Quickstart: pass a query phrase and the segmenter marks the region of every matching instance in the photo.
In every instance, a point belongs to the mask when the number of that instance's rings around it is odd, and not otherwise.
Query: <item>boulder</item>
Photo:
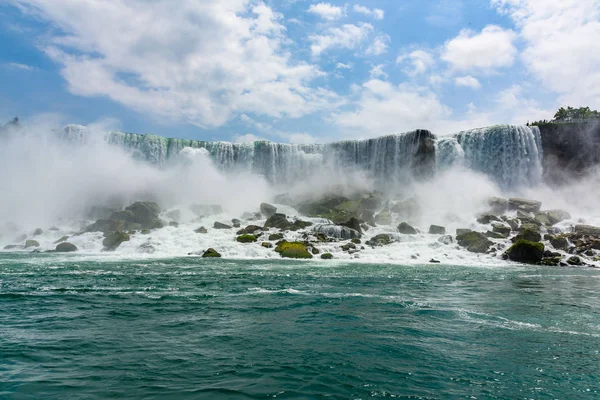
[[[512,241],[515,242],[519,240],[523,240],[533,242],[539,242],[541,239],[541,234],[536,230],[528,228],[526,228],[518,235],[514,238],[513,237]]]
[[[325,253],[321,255],[321,259],[328,260],[333,259],[333,255],[330,253]]]
[[[260,210],[263,215],[268,218],[275,214],[277,211],[277,207],[267,203],[261,203],[260,206]]]
[[[432,225],[430,225],[429,230],[429,234],[440,235],[444,235],[446,232],[446,228],[442,226]]]
[[[472,232],[472,230],[470,229],[463,229],[460,228],[456,229],[456,234],[457,236]]]
[[[293,242],[281,241],[277,246],[275,250],[278,253],[284,258],[290,258],[309,259],[314,257],[308,250],[306,244],[299,242]]]
[[[550,226],[552,225],[548,216],[545,212],[538,212],[537,214],[536,212],[534,219],[536,223],[537,224],[541,226]]]
[[[261,245],[262,247],[267,248],[272,248],[273,246],[273,244],[269,242],[262,242]]]
[[[567,261],[567,262],[569,265],[578,266],[582,265],[583,263],[580,257],[576,256],[571,256]]]
[[[37,230],[36,228],[33,234],[34,236],[38,236],[43,234],[43,230],[41,228],[37,228]]]
[[[492,231],[501,234],[505,237],[506,237],[511,233],[512,229],[511,227],[503,224],[498,223],[493,223],[495,224],[492,224],[493,227]]]
[[[268,239],[269,241],[273,241],[282,240],[284,236],[282,233],[275,233],[277,234],[273,234],[269,235]]]
[[[496,215],[490,214],[483,214],[477,217],[477,222],[485,225],[489,224],[493,222],[501,222],[502,220],[498,217]]]
[[[430,259],[429,263],[433,263],[437,264],[441,263],[440,261],[432,258],[433,259]]]
[[[148,243],[144,243],[137,248],[138,252],[148,254],[153,254],[156,250],[154,246],[151,243],[147,242]]]
[[[366,244],[373,247],[378,247],[388,245],[394,242],[389,234],[379,234],[366,241]]]
[[[241,226],[241,221],[238,219],[233,219],[231,220],[233,227],[238,228]]]
[[[573,230],[574,233],[593,236],[600,236],[600,227],[598,227],[587,225],[576,225]]]
[[[69,237],[70,236],[64,235],[66,236],[63,236],[53,243],[56,244],[61,243],[66,241]]]
[[[374,216],[374,222],[378,225],[391,225],[392,223],[392,215],[390,211],[386,209],[384,209],[379,213]]]
[[[547,239],[554,248],[558,250],[567,250],[569,246],[569,243],[566,237],[562,236],[554,235],[547,235]]]
[[[56,252],[74,252],[78,250],[78,249],[74,244],[67,242],[63,242],[59,244],[58,244],[55,249]]]
[[[316,217],[322,216],[325,217],[325,215],[329,214],[338,206],[350,200],[346,197],[334,195],[330,195],[322,198],[318,200],[314,201],[305,202],[298,205],[297,210],[305,215]]]
[[[413,235],[418,233],[416,229],[407,223],[405,222],[403,222],[399,224],[397,228],[400,233],[404,234]]]
[[[105,251],[113,251],[117,249],[123,242],[130,240],[130,236],[126,233],[117,231],[119,232],[113,232],[108,234],[105,238],[102,243]]]
[[[313,225],[313,223],[312,222],[304,221],[296,219],[289,228],[289,230],[294,231],[301,230],[299,229],[304,229]]]
[[[374,226],[376,225],[374,212],[369,210],[366,210],[361,213],[360,218],[367,224]]]
[[[38,241],[34,240],[27,240],[25,243],[25,248],[35,247],[39,247],[40,245]]]
[[[244,243],[249,243],[256,242],[257,240],[257,236],[250,234],[245,234],[238,236],[236,239],[237,242]]]
[[[457,235],[456,239],[459,245],[466,248],[468,252],[479,253],[485,253],[493,244],[483,233],[471,231]]]
[[[220,258],[221,256],[221,254],[216,251],[216,250],[212,248],[209,248],[202,254],[202,258]]]
[[[559,223],[565,220],[571,219],[571,215],[567,212],[563,210],[557,209],[553,210],[546,211],[546,214],[550,222],[550,225],[554,225]]]
[[[346,244],[341,246],[341,248],[343,251],[347,251],[354,250],[356,249],[356,245],[353,243],[348,243]]]
[[[283,230],[286,230],[290,228],[292,224],[288,221],[286,215],[281,213],[276,213],[269,217],[266,221],[264,225],[265,229],[275,228]]]
[[[207,229],[203,226],[199,227],[198,229],[194,230],[194,232],[204,234],[208,233]]]
[[[163,227],[164,225],[158,217],[161,210],[159,205],[154,202],[136,202],[124,209],[133,214],[133,219],[131,220],[124,219],[125,221],[140,224],[142,229],[158,229]],[[112,219],[120,219],[118,218],[112,217]]]
[[[506,212],[508,210],[509,206],[509,201],[505,199],[497,197],[492,197],[488,198],[487,203],[490,208],[491,213],[496,214],[502,214]]]
[[[374,192],[374,193],[364,194],[360,201],[361,207],[363,210],[374,211],[380,209],[384,201],[380,192]]]
[[[232,226],[216,221],[215,220],[213,227],[214,229],[218,229],[222,230],[227,229],[231,229],[232,227]]]
[[[538,201],[526,199],[518,198],[510,198],[508,202],[509,202],[509,210],[518,210],[526,212],[531,212],[536,213],[540,211],[542,203]]]
[[[339,225],[347,227],[356,231],[362,234],[361,223],[357,218],[353,217],[351,218],[345,222],[340,224]]]
[[[506,253],[509,259],[513,261],[525,263],[537,263],[541,262],[544,255],[544,244],[542,243],[525,240],[519,240],[509,248]]]
[[[264,228],[256,225],[249,225],[244,228],[238,231],[237,232],[238,235],[249,234],[255,234],[255,232],[264,230],[262,229]]]
[[[504,234],[492,231],[487,231],[484,235],[489,238],[494,239],[505,239],[509,236],[506,234]]]

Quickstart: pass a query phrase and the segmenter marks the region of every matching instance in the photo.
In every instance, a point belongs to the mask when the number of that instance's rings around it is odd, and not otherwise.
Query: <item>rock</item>
[[[215,220],[213,227],[215,229],[222,229],[220,230],[227,229],[231,229],[232,227],[232,226],[216,221]]]
[[[273,241],[282,240],[284,236],[282,233],[275,233],[277,234],[273,234],[269,235],[268,239],[269,241]]]
[[[389,234],[379,234],[370,239],[365,243],[368,245],[374,247],[384,246],[393,243],[393,241]]]
[[[174,209],[176,210],[172,210],[166,213],[166,216],[175,222],[181,222],[181,211],[178,209]]]
[[[578,266],[582,265],[583,263],[580,257],[576,256],[571,256],[567,261],[567,262],[569,265]]]
[[[368,224],[372,226],[376,226],[375,217],[374,211],[366,210],[364,211],[363,211],[360,217],[366,224]],[[361,228],[363,224],[361,224]]]
[[[333,255],[330,253],[325,253],[321,255],[321,259],[328,260],[333,259]]]
[[[238,228],[241,226],[241,221],[238,219],[232,219],[231,221],[233,225],[233,227]]]
[[[437,263],[435,264],[441,263],[440,261],[432,258],[429,262],[432,263]]]
[[[302,214],[314,217],[323,217],[327,218],[326,214],[327,215],[331,213],[336,207],[350,200],[346,197],[334,195],[330,195],[316,201],[312,201],[299,204],[297,208]]]
[[[543,264],[541,265],[550,266],[556,266],[560,264],[562,257],[558,256],[559,257],[544,257],[541,262]]]
[[[150,232],[150,230],[148,229],[142,229],[140,233],[144,235],[148,235]]]
[[[202,258],[220,258],[221,256],[221,254],[216,251],[216,250],[212,248],[209,248],[202,254]]]
[[[392,215],[390,211],[386,209],[384,209],[374,217],[374,222],[378,225],[391,225],[392,223]]]
[[[38,241],[34,240],[27,240],[25,243],[25,248],[35,247],[39,247],[40,245]]]
[[[311,253],[314,255],[316,255],[320,254],[320,250],[318,248],[314,247],[311,248]]]
[[[511,234],[512,228],[509,226],[507,226],[503,224],[498,223],[493,223],[495,224],[492,224],[493,227],[492,231],[501,234],[505,237],[506,237]]]
[[[484,235],[489,238],[496,239],[505,239],[509,236],[506,234],[504,234],[496,232],[491,231],[487,231]]]
[[[245,234],[238,236],[236,239],[237,242],[244,243],[250,243],[255,242],[257,241],[257,237],[254,235],[248,234]]]
[[[313,255],[307,250],[307,246],[301,242],[288,242],[284,240],[280,242],[277,246],[275,250],[278,253],[284,258],[295,258],[308,259],[313,258]]]
[[[357,218],[353,217],[351,218],[345,222],[340,224],[339,225],[347,227],[356,231],[362,234],[361,225],[360,227],[360,222]]]
[[[593,236],[600,236],[600,227],[598,227],[587,225],[576,225],[573,230],[575,233]]]
[[[492,222],[501,222],[500,218],[492,214],[485,214],[478,216],[477,221],[478,223],[486,225],[491,223]]]
[[[538,212],[540,213],[536,213],[534,218],[535,222],[539,225],[547,226],[551,226],[552,225],[549,218],[547,214],[543,212]]]
[[[445,245],[449,245],[453,243],[454,241],[451,235],[444,235],[439,238],[438,237],[438,242],[439,242]]]
[[[405,222],[403,222],[399,224],[397,228],[400,233],[405,234],[413,235],[418,233],[416,229],[407,223]]]
[[[513,231],[518,229],[519,225],[519,221],[516,219],[512,219],[509,218],[505,219],[505,221],[510,227]]]
[[[457,236],[472,232],[472,230],[470,229],[463,229],[460,228],[456,229],[456,234]]]
[[[523,240],[533,242],[537,242],[541,241],[541,234],[537,231],[533,229],[527,228],[514,238],[513,237],[512,241],[515,242],[519,240]]]
[[[170,221],[168,224],[168,226],[177,228],[178,226],[179,228],[179,223],[174,221]]]
[[[113,232],[108,234],[105,238],[102,243],[105,251],[113,251],[117,249],[123,242],[130,240],[130,236],[126,233],[122,232]]]
[[[190,206],[190,210],[198,217],[208,217],[221,214],[223,213],[223,208],[219,205],[205,205],[195,204]]]
[[[56,252],[74,252],[78,250],[78,249],[74,244],[67,242],[63,242],[59,244],[58,244],[55,249]]]
[[[61,237],[61,238],[54,242],[54,244],[56,244],[64,242],[70,237],[66,235],[64,236]]]
[[[203,226],[199,227],[198,229],[194,230],[194,232],[202,234],[204,234],[208,233],[207,229]]]
[[[158,217],[161,210],[159,205],[154,202],[136,202],[124,209],[133,214],[133,220],[122,219],[128,222],[136,223],[141,225],[141,229],[158,229],[163,227],[164,225]],[[119,219],[117,218],[111,217],[111,219]]]
[[[567,212],[563,210],[557,209],[553,210],[546,211],[546,214],[550,222],[550,225],[554,225],[559,223],[565,220],[571,219],[571,215]]]
[[[376,192],[368,194],[363,196],[360,202],[362,210],[374,211],[382,207],[384,201],[382,197],[380,192]]]
[[[37,230],[36,228],[33,234],[34,236],[38,236],[43,234],[43,230],[41,228],[37,228]]]
[[[265,229],[276,228],[283,230],[286,230],[290,228],[292,224],[288,221],[285,214],[277,213],[275,213],[265,221],[264,227]]]
[[[509,210],[518,210],[526,212],[531,212],[536,213],[540,211],[542,203],[538,201],[526,199],[518,198],[509,198]]]
[[[260,210],[263,215],[268,218],[275,214],[277,211],[277,207],[274,206],[267,203],[261,203],[260,206]]]
[[[358,239],[363,236],[357,231],[348,227],[344,226],[328,224],[324,224],[315,226],[314,232],[318,234],[322,234],[328,237],[344,240],[348,240],[356,238]]]
[[[351,238],[351,242],[355,244],[360,244],[362,243],[360,239],[356,238],[352,239]]]
[[[237,232],[238,235],[247,234],[255,234],[255,232],[262,231],[263,229],[263,227],[255,225],[249,225],[244,228],[238,231]]]
[[[262,242],[261,245],[262,247],[267,248],[272,248],[273,246],[273,244],[269,242]]]
[[[442,235],[444,235],[446,232],[446,228],[442,226],[432,225],[430,225],[429,232],[429,234]]]
[[[509,201],[505,199],[497,197],[490,197],[487,201],[488,205],[490,208],[491,213],[498,214],[502,214],[506,212],[508,210],[509,206]]]
[[[125,221],[120,220],[106,219],[98,219],[95,223],[88,226],[85,230],[87,232],[102,232],[104,233],[118,231],[125,231]]]
[[[304,229],[313,225],[313,223],[311,222],[299,220],[295,220],[289,228],[289,230],[294,231],[301,230],[299,229]]]
[[[470,232],[464,233],[457,235],[457,241],[460,246],[465,247],[469,252],[478,253],[485,253],[493,244],[485,235],[479,232],[474,232]]]
[[[154,246],[151,243],[147,242],[148,243],[144,243],[137,248],[138,252],[148,254],[153,254],[156,250]]]
[[[2,249],[7,250],[11,250],[19,248],[22,248],[22,246],[18,245],[7,245]]]
[[[344,251],[348,251],[352,249],[356,249],[356,245],[353,243],[348,243],[346,244],[341,246],[342,250]]]
[[[537,263],[541,262],[544,254],[544,244],[521,239],[511,246],[507,251],[508,258],[513,261],[527,263]]]
[[[549,236],[547,239],[554,248],[558,250],[567,250],[569,246],[569,242],[568,242],[567,238],[563,237],[564,236],[546,235]]]

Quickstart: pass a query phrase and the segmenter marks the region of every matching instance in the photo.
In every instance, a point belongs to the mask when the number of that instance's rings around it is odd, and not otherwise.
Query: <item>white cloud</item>
[[[308,12],[317,15],[321,18],[328,20],[335,20],[339,19],[344,16],[344,8],[327,3],[319,3],[317,4],[311,4],[309,7]]]
[[[408,63],[411,67],[405,69],[405,72],[413,76],[425,73],[429,68],[435,64],[435,60],[432,54],[427,51],[423,50],[414,50],[412,52],[398,56],[396,63],[399,64],[404,63]]]
[[[353,64],[351,63],[344,63],[338,62],[335,68],[338,69],[351,69],[353,68]]]
[[[249,134],[239,135],[235,135],[232,140],[236,143],[251,143],[256,141],[260,141],[267,140],[250,133]]]
[[[25,11],[50,22],[58,28],[52,36],[43,38],[43,50],[62,67],[61,71],[71,93],[83,96],[105,96],[130,108],[162,120],[184,121],[206,127],[221,126],[237,114],[254,113],[275,118],[303,116],[328,107],[338,99],[336,93],[311,86],[314,79],[323,75],[317,66],[294,60],[286,46],[289,42],[281,16],[263,3],[244,0],[180,0],[175,8],[169,0],[153,0],[151,7],[146,0],[113,1],[103,0],[74,1],[68,0],[15,0]]]
[[[499,68],[512,66],[517,55],[517,49],[514,44],[517,35],[511,30],[506,30],[498,26],[492,25],[487,26],[479,33],[469,30],[462,30],[458,36],[446,42],[442,51],[441,59],[449,63],[453,69],[458,71],[491,72]]]
[[[384,17],[384,11],[378,8],[370,9],[367,7],[357,4],[356,3],[353,7],[354,12],[360,13],[374,18],[378,20],[382,20]]]
[[[388,47],[387,43],[390,39],[390,37],[386,35],[382,35],[375,38],[372,44],[366,49],[365,54],[371,56],[377,56],[386,53]]]
[[[26,71],[32,71],[36,70],[36,68],[29,65],[20,63],[11,62],[6,64],[4,64],[8,67],[14,69],[18,69]]]
[[[388,74],[383,70],[384,66],[383,64],[379,64],[372,67],[370,71],[370,77],[373,78],[377,78],[381,77],[386,78],[388,77]]]
[[[353,49],[359,46],[363,41],[367,39],[370,33],[373,29],[373,25],[366,23],[361,23],[357,25],[351,24],[345,24],[340,27],[334,27],[327,29],[325,33],[321,35],[313,35],[309,37],[311,43],[311,51],[314,56],[318,56],[322,53],[332,48],[340,48]]]
[[[563,105],[581,106],[585,105],[600,109],[600,39],[600,3],[596,0],[492,0],[492,4],[510,16],[514,21],[525,44],[522,58],[529,71],[538,79],[544,88],[560,94],[559,100]]]
[[[481,88],[481,83],[475,78],[469,75],[465,76],[459,77],[456,77],[454,80],[456,85],[458,86],[462,86],[471,88],[476,90]]]

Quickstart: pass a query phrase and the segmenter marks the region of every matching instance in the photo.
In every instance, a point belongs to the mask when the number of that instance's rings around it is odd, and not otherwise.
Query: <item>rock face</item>
[[[78,248],[73,244],[68,242],[64,242],[59,244],[58,244],[55,249],[56,252],[74,252],[78,250]]]
[[[304,243],[300,242],[293,242],[281,241],[277,246],[275,250],[277,252],[284,258],[289,258],[308,259],[313,258],[313,255],[308,251],[307,247]]]
[[[274,206],[267,203],[264,203],[260,204],[260,210],[263,215],[268,218],[275,214],[277,212],[277,208]]]
[[[216,249],[210,248],[203,253],[202,257],[205,258],[220,258],[221,256],[222,255],[215,250]]]
[[[404,234],[413,235],[418,233],[416,229],[407,223],[405,222],[403,222],[399,224],[397,228],[400,233]]]
[[[109,251],[113,251],[117,249],[123,242],[130,240],[130,236],[126,233],[122,232],[113,232],[108,234],[105,238],[102,243],[104,247],[104,250]]]
[[[544,244],[538,242],[534,242],[525,240],[519,240],[509,248],[507,252],[508,258],[513,261],[527,263],[537,263],[541,262],[544,255]]]
[[[105,233],[110,232],[149,229],[156,229],[161,228],[165,225],[159,218],[160,208],[156,202],[137,202],[125,208],[125,210],[113,212],[108,219],[100,219],[86,228],[86,232],[92,232],[99,231]]]
[[[472,232],[472,231],[457,235],[457,241],[460,246],[465,247],[469,251],[475,253],[486,253],[493,243],[483,234],[478,232]]]

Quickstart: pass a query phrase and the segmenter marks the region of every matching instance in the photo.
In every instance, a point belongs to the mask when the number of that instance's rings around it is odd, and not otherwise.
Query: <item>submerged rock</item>
[[[260,206],[260,210],[263,215],[268,218],[275,214],[277,211],[277,207],[267,203],[261,203]]]
[[[147,242],[145,243],[144,243],[137,248],[138,252],[148,254],[153,254],[156,250],[154,246],[151,243]]]
[[[73,244],[68,242],[64,242],[59,244],[58,244],[55,249],[56,252],[74,252],[78,250],[78,248]]]
[[[105,251],[113,251],[117,249],[123,242],[131,240],[129,234],[122,232],[113,232],[108,234],[105,238],[102,243]]]
[[[293,242],[281,241],[277,246],[275,250],[278,253],[284,258],[290,258],[309,259],[314,257],[308,250],[306,244],[299,242]]]
[[[399,224],[397,228],[400,233],[404,234],[413,235],[418,233],[416,229],[407,223],[405,222],[403,222]]]
[[[267,248],[272,248],[273,246],[273,244],[269,242],[262,242],[261,245],[262,247]]]
[[[537,263],[541,262],[544,255],[544,244],[521,239],[511,246],[506,253],[509,259],[513,261],[527,263]]]
[[[493,244],[483,233],[471,231],[457,235],[457,241],[459,245],[466,248],[469,252],[478,253],[485,253]]]
[[[444,235],[439,238],[438,237],[438,242],[443,244],[445,245],[449,245],[453,243],[454,241],[452,236],[450,235]]]
[[[216,249],[210,248],[206,250],[202,255],[203,258],[220,258],[221,256],[222,255],[215,250]]]

